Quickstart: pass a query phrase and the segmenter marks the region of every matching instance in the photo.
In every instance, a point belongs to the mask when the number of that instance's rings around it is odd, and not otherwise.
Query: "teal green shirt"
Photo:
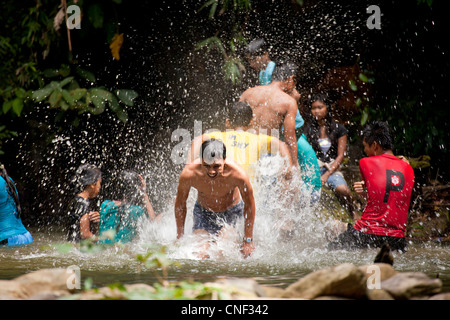
[[[115,231],[115,236],[113,240],[109,239],[103,239],[99,241],[99,243],[112,244],[118,242],[124,243],[131,242],[137,234],[138,225],[140,218],[146,215],[146,210],[142,207],[136,205],[122,204],[118,206],[113,200],[106,200],[101,204],[100,213],[101,219],[99,233],[101,238],[103,232],[111,230]]]
[[[315,151],[312,147],[308,142],[305,135],[303,133],[297,142],[297,149],[298,153],[297,155],[301,172],[302,178],[305,183],[309,189],[312,189],[312,191],[317,191],[321,189],[321,178],[320,169]]]
[[[266,67],[266,69],[260,71],[259,76],[260,84],[263,85],[267,85],[271,83],[272,81],[272,74],[276,65],[273,61],[270,61]]]

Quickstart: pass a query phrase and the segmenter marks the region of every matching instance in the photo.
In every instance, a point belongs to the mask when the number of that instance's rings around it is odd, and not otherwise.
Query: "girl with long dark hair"
[[[139,224],[142,221],[141,218],[155,220],[156,216],[148,196],[146,189],[146,183],[142,176],[136,172],[127,170],[120,173],[115,180],[112,200],[106,200],[101,204],[100,213],[101,218],[100,227],[100,243],[112,244],[116,242],[126,243],[131,241],[136,237]],[[106,231],[113,231],[113,236],[105,234]]]
[[[310,111],[311,109],[310,120],[305,127],[304,133],[312,147],[315,151],[319,162],[322,184],[326,184],[334,190],[340,199],[346,206],[351,217],[354,218],[354,210],[353,199],[351,191],[347,184],[343,174],[338,170],[344,159],[347,146],[348,131],[344,126],[333,119],[331,104],[326,94],[316,94],[311,97],[310,102]]]

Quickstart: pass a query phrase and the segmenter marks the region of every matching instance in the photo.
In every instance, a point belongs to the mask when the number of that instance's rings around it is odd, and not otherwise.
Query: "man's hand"
[[[253,252],[255,248],[253,242],[248,242],[244,241],[241,247],[241,251],[244,257],[245,258],[249,257]]]
[[[410,164],[409,160],[405,157],[401,155],[399,156],[397,156],[397,158],[407,163],[408,164]]]
[[[359,196],[366,197],[367,193],[365,189],[365,182],[363,181],[358,181],[354,183],[353,187],[355,191]]]

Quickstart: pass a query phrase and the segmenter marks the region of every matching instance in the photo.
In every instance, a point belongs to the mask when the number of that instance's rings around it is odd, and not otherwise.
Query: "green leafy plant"
[[[241,78],[241,73],[245,70],[243,62],[237,53],[239,47],[247,45],[247,41],[243,35],[242,21],[241,23],[238,19],[233,26],[230,35],[221,37],[218,32],[213,36],[196,43],[195,50],[206,49],[206,54],[210,54],[211,50],[217,50],[223,58],[222,71],[225,78],[235,84],[239,82]],[[233,11],[234,14],[238,15],[243,14],[244,17],[252,10],[252,5],[250,0],[209,0],[202,5],[198,11],[200,12],[209,7],[209,19],[212,19],[223,14],[228,11]],[[218,11],[219,6],[220,6],[220,10]]]
[[[128,118],[126,110],[121,106],[120,102],[128,106],[134,106],[134,100],[138,95],[135,91],[124,89],[111,92],[102,87],[81,88],[75,76],[68,76],[71,72],[67,66],[63,66],[63,71],[56,69],[47,69],[42,73],[48,78],[53,78],[61,75],[66,76],[61,80],[54,80],[49,83],[40,89],[33,91],[31,97],[34,102],[44,102],[48,104],[50,108],[57,109],[64,111],[71,110],[75,110],[80,113],[87,112],[96,115],[103,113],[107,105],[112,110],[121,121],[126,122]],[[76,68],[75,71],[77,76],[90,83],[95,85],[96,79],[94,74],[82,68]]]

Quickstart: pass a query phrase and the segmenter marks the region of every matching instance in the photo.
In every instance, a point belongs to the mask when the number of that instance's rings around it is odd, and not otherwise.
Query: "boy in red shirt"
[[[403,157],[395,157],[392,151],[393,147],[392,139],[387,124],[383,122],[374,122],[363,130],[363,139],[364,151],[368,157],[361,159],[359,165],[363,180],[354,183],[355,192],[368,200],[361,217],[352,225],[348,225],[347,231],[339,235],[337,239],[329,244],[331,248],[381,247],[386,241],[392,249],[404,251],[406,247],[405,232],[412,190],[414,183],[414,173],[412,168]]]

